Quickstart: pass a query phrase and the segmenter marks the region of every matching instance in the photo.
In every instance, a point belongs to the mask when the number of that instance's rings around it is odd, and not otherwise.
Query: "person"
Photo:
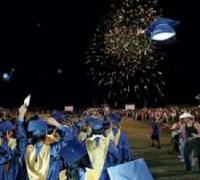
[[[73,140],[68,141],[67,145],[61,149],[61,155],[63,159],[64,164],[63,169],[60,173],[59,175],[59,179],[61,180],[68,179],[74,179],[72,180],[78,179],[76,180],[84,179],[84,169],[87,165],[88,163],[88,159],[87,152],[85,146],[77,141],[77,139],[73,139]]]
[[[179,120],[176,120],[172,126],[171,128],[172,134],[171,132],[172,136],[173,150],[173,152],[179,155],[180,155],[179,143],[180,135],[180,124]]]
[[[150,146],[154,147],[156,142],[157,144],[157,148],[161,149],[159,148],[161,148],[160,141],[160,125],[159,116],[157,113],[155,116],[155,119],[152,119],[152,121],[151,125],[152,131],[151,135],[152,145]]]
[[[179,140],[179,149],[180,155],[179,157],[181,162],[184,162],[184,149],[187,139],[185,129],[185,118],[186,118],[188,117],[183,115],[185,114],[183,114],[179,116],[179,129],[180,133]],[[192,154],[190,158],[192,159]]]
[[[119,162],[118,155],[118,150],[116,146],[109,138],[105,136],[104,131],[103,125],[101,120],[91,121],[92,132],[92,136],[85,141],[86,149],[87,149],[87,153],[89,157],[89,162],[87,168],[86,166],[85,179],[88,180],[92,179],[97,180],[108,180],[109,178],[107,170],[107,168],[115,165]]]
[[[198,165],[200,170],[200,124],[194,120],[194,116],[188,113],[188,118],[187,116],[185,128],[187,139],[184,150],[184,157],[186,168],[186,170],[190,171],[192,170],[191,165],[191,163],[190,156],[193,150],[196,154],[198,161]]]
[[[132,159],[131,151],[129,145],[127,137],[125,132],[121,131],[120,126],[120,118],[118,114],[114,113],[110,113],[109,116],[110,124],[110,128],[106,130],[106,136],[112,141],[113,141],[116,146],[117,146],[119,154],[119,163],[122,163],[131,161]]]
[[[92,132],[92,129],[90,125],[90,121],[94,120],[96,119],[91,118],[88,118],[84,119],[78,122],[77,125],[77,127],[78,125],[80,130],[77,136],[79,142],[84,142],[87,138],[91,136]]]
[[[77,135],[77,129],[76,127],[72,125],[70,117],[67,115],[61,113],[63,112],[56,110],[55,109],[52,113],[51,117],[52,117],[62,125],[62,126],[67,128],[70,133],[71,136],[76,137]],[[66,136],[65,138],[67,138]]]
[[[23,177],[27,177],[29,179],[44,179],[51,180],[58,179],[63,166],[60,154],[61,148],[68,142],[62,142],[67,140],[65,139],[71,140],[72,136],[70,136],[68,129],[62,125],[53,118],[49,118],[45,121],[46,120],[40,119],[33,120],[28,123],[28,130],[29,138],[26,134],[23,124],[24,124],[24,116],[26,111],[26,107],[24,105],[19,108],[19,116],[17,134],[18,134],[20,151],[21,161],[26,163],[21,167],[26,167],[27,172],[22,172],[24,173]],[[60,135],[55,136],[57,131]],[[22,171],[25,168],[21,168]]]
[[[78,125],[79,131],[77,138],[79,142],[84,142],[88,137],[87,128],[85,120],[82,120],[77,123],[76,122],[77,127]]]
[[[14,131],[15,127],[13,123],[12,124],[9,120],[5,120],[0,123],[0,131],[2,134],[1,133],[0,152],[0,179],[4,180],[15,179],[16,179],[18,173],[19,165],[18,157],[17,144],[17,140],[14,136]]]

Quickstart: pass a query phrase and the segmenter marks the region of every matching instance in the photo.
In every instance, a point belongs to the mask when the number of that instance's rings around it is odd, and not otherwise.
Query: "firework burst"
[[[128,98],[133,96],[138,99],[146,102],[152,93],[155,95],[154,98],[157,102],[157,98],[163,96],[162,90],[165,83],[162,80],[163,73],[159,69],[159,64],[163,57],[163,53],[158,53],[156,49],[145,33],[145,30],[155,18],[156,16],[161,15],[161,11],[157,9],[158,1],[139,0],[135,1],[131,0],[125,0],[121,5],[121,7],[117,7],[113,4],[110,14],[104,17],[101,25],[98,26],[94,35],[91,46],[87,52],[87,61],[86,63],[89,67],[92,78],[97,81],[99,86],[104,87],[109,98],[120,96]]]

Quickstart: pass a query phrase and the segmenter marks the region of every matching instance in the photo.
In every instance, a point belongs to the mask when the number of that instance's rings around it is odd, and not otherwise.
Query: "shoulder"
[[[197,122],[195,122],[194,125],[194,127],[200,129],[200,124]]]

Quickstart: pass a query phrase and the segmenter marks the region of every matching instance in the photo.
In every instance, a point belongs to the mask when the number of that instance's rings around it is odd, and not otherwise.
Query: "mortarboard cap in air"
[[[180,22],[172,19],[157,17],[151,25],[147,28],[146,32],[148,36],[149,36],[151,40],[156,41],[165,41],[170,39],[176,36],[176,30],[175,32],[174,27],[181,23]]]

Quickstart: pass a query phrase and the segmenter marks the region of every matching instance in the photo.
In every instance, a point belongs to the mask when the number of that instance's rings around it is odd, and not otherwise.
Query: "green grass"
[[[170,143],[170,133],[168,132],[162,132],[161,135],[161,140],[162,148],[160,149],[150,147],[151,142],[150,139],[150,127],[147,123],[131,121],[132,120],[127,120],[122,123],[122,128],[127,134],[131,148],[133,152],[134,158],[139,158],[143,157],[146,161],[153,175],[156,180],[200,180],[200,169],[199,171],[197,165],[194,167],[192,172],[189,172],[185,171],[185,167],[183,162],[182,164],[178,159],[177,156],[172,153],[172,146]]]

